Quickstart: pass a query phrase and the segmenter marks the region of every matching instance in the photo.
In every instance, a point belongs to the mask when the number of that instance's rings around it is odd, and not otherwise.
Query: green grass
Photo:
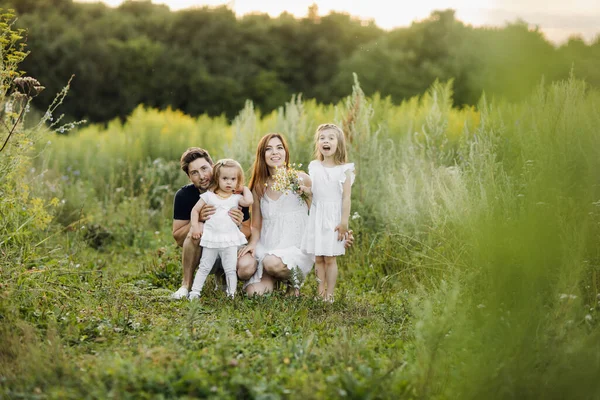
[[[85,265],[26,270],[28,286],[9,285],[14,289],[6,293],[20,308],[3,309],[20,323],[3,327],[1,373],[7,385],[4,394],[10,397],[31,396],[37,392],[50,398],[104,397],[113,393],[120,398],[198,396],[275,398],[282,397],[337,397],[343,390],[350,396],[384,397],[389,383],[402,375],[404,360],[403,349],[410,334],[406,294],[402,292],[359,291],[341,276],[338,300],[332,305],[316,300],[315,279],[309,280],[301,298],[286,297],[282,291],[260,298],[249,299],[240,294],[230,302],[222,292],[209,290],[201,302],[173,301],[168,296],[179,280],[178,253],[169,250],[160,254],[135,256],[131,253],[99,254],[85,252],[94,260]],[[379,388],[372,383],[380,380]]]
[[[483,98],[476,110],[452,108],[452,84],[435,83],[426,94],[397,106],[380,97],[366,98],[356,83],[352,95],[335,105],[325,106],[294,99],[271,115],[260,116],[249,103],[231,125],[221,119],[191,118],[169,111],[138,109],[126,123],[84,128],[69,136],[55,136],[42,157],[32,160],[13,146],[9,165],[0,161],[0,171],[14,171],[3,175],[0,234],[0,322],[0,393],[7,398],[287,398],[592,399],[600,397],[600,331],[598,327],[600,292],[600,187],[597,180],[600,169],[600,93],[573,79],[543,86],[519,104]],[[222,293],[209,291],[200,303],[176,302],[167,297],[181,281],[180,251],[170,236],[172,196],[185,179],[176,162],[180,152],[191,145],[214,146],[213,155],[234,157],[248,169],[258,137],[265,132],[280,131],[290,138],[292,162],[310,161],[312,131],[318,122],[337,121],[348,133],[350,160],[357,164],[357,179],[351,195],[356,244],[340,261],[339,285],[334,305],[314,301],[316,284],[311,274],[298,300],[279,293],[251,300],[242,295],[229,302]],[[225,132],[227,141],[202,143],[198,132]]]

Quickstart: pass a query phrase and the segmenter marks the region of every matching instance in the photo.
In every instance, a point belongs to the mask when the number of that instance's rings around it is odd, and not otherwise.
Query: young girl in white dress
[[[189,297],[190,301],[199,298],[206,279],[212,269],[217,257],[220,257],[226,278],[228,296],[233,298],[237,287],[237,274],[236,270],[238,246],[248,243],[246,239],[228,214],[229,209],[239,206],[250,207],[253,202],[252,192],[244,185],[244,176],[242,168],[237,161],[230,159],[221,159],[213,166],[213,180],[207,191],[201,195],[199,200],[193,208],[191,214],[191,234],[194,239],[201,238],[200,244],[203,248],[199,268],[195,276]],[[200,210],[207,204],[216,207],[216,212],[203,224],[199,222]]]
[[[319,294],[326,300],[332,302],[338,273],[336,257],[345,254],[345,241],[347,237],[351,203],[351,187],[355,178],[353,163],[347,163],[345,139],[342,129],[333,124],[320,124],[317,129],[315,135],[315,159],[307,166],[312,183],[312,187],[302,186],[301,190],[312,198],[308,221],[301,245],[302,250],[316,256],[315,265],[316,276],[319,283]]]

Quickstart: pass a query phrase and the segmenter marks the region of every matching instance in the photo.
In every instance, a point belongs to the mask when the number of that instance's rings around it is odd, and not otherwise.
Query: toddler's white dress
[[[244,287],[254,283],[260,282],[263,272],[263,260],[266,255],[273,255],[280,258],[287,268],[293,271],[296,269],[303,274],[297,277],[299,281],[291,280],[294,286],[299,287],[306,276],[310,271],[314,263],[314,255],[305,253],[299,248],[308,218],[308,208],[306,203],[295,193],[282,194],[277,200],[270,199],[265,192],[260,201],[260,207],[262,218],[262,224],[259,241],[255,250],[255,256],[258,262],[257,271],[246,283]]]
[[[302,238],[301,249],[306,252],[319,256],[336,256],[345,254],[344,241],[338,241],[338,232],[334,229],[341,223],[342,208],[343,186],[346,180],[346,172],[351,171],[351,184],[355,183],[354,163],[349,163],[332,167],[325,167],[319,160],[314,160],[308,165],[308,170],[312,183],[312,201],[306,230]]]
[[[238,207],[239,201],[243,196],[239,194],[233,194],[225,200],[212,192],[208,191],[199,196],[207,205],[216,206],[216,211],[204,224],[203,233],[201,237],[200,246],[204,248],[223,248],[241,245],[247,243],[246,237],[244,235],[235,224],[228,213],[230,209]]]

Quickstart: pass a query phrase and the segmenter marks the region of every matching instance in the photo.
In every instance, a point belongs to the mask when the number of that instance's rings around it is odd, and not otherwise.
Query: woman
[[[296,193],[283,194],[273,190],[273,178],[278,167],[289,167],[289,150],[284,137],[277,133],[271,133],[262,137],[258,144],[249,187],[253,195],[253,202],[251,215],[252,233],[248,244],[238,252],[239,259],[250,252],[255,258],[257,265],[255,274],[245,283],[244,288],[249,296],[260,295],[273,291],[276,281],[287,281],[293,278],[293,273],[300,273],[304,279],[314,264],[314,255],[301,252],[300,247],[308,217],[309,205]],[[352,230],[348,230],[345,247],[350,247],[354,241]],[[311,186],[310,176],[302,172],[301,177],[305,186]],[[294,278],[295,295],[299,295],[299,286]]]
[[[303,252],[299,249],[308,217],[308,205],[295,193],[283,194],[272,189],[276,167],[289,167],[289,152],[287,144],[283,136],[276,133],[271,133],[262,137],[258,145],[249,186],[254,198],[251,215],[252,223],[252,234],[248,244],[239,251],[239,258],[250,252],[254,255],[258,263],[256,273],[243,285],[248,295],[263,294],[272,291],[276,280],[290,280],[294,274],[302,274],[298,278],[302,279],[311,271],[315,256]],[[307,186],[310,186],[310,177],[302,172],[301,177]],[[295,290],[297,296],[299,287],[296,283]]]

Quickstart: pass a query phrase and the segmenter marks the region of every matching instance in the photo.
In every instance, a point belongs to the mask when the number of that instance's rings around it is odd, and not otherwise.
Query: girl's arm
[[[255,190],[252,191],[253,200],[251,212],[251,235],[247,245],[240,249],[238,253],[238,259],[247,253],[254,255],[254,250],[260,238],[260,234],[262,226],[262,216],[260,208],[260,200]]]
[[[206,204],[203,199],[199,199],[197,203],[194,206],[191,212],[191,224],[190,231],[193,239],[199,239],[202,233],[203,229],[203,224],[199,220],[200,213],[202,209]]]
[[[253,195],[249,189],[248,187],[244,186],[243,189],[242,193],[242,197],[239,201],[239,205],[240,205],[244,207],[248,207],[252,206],[254,201],[253,199]]]
[[[342,207],[342,211],[341,222],[335,229],[338,233],[338,240],[344,240],[348,231],[348,227],[351,205],[351,187],[352,183],[351,178],[352,171],[346,171],[346,179],[343,185]]]
[[[302,178],[302,184],[298,186],[300,187],[300,191],[306,195],[306,200],[305,200],[309,208],[310,208],[312,200],[312,182],[309,175],[305,173],[300,173],[298,177]]]

